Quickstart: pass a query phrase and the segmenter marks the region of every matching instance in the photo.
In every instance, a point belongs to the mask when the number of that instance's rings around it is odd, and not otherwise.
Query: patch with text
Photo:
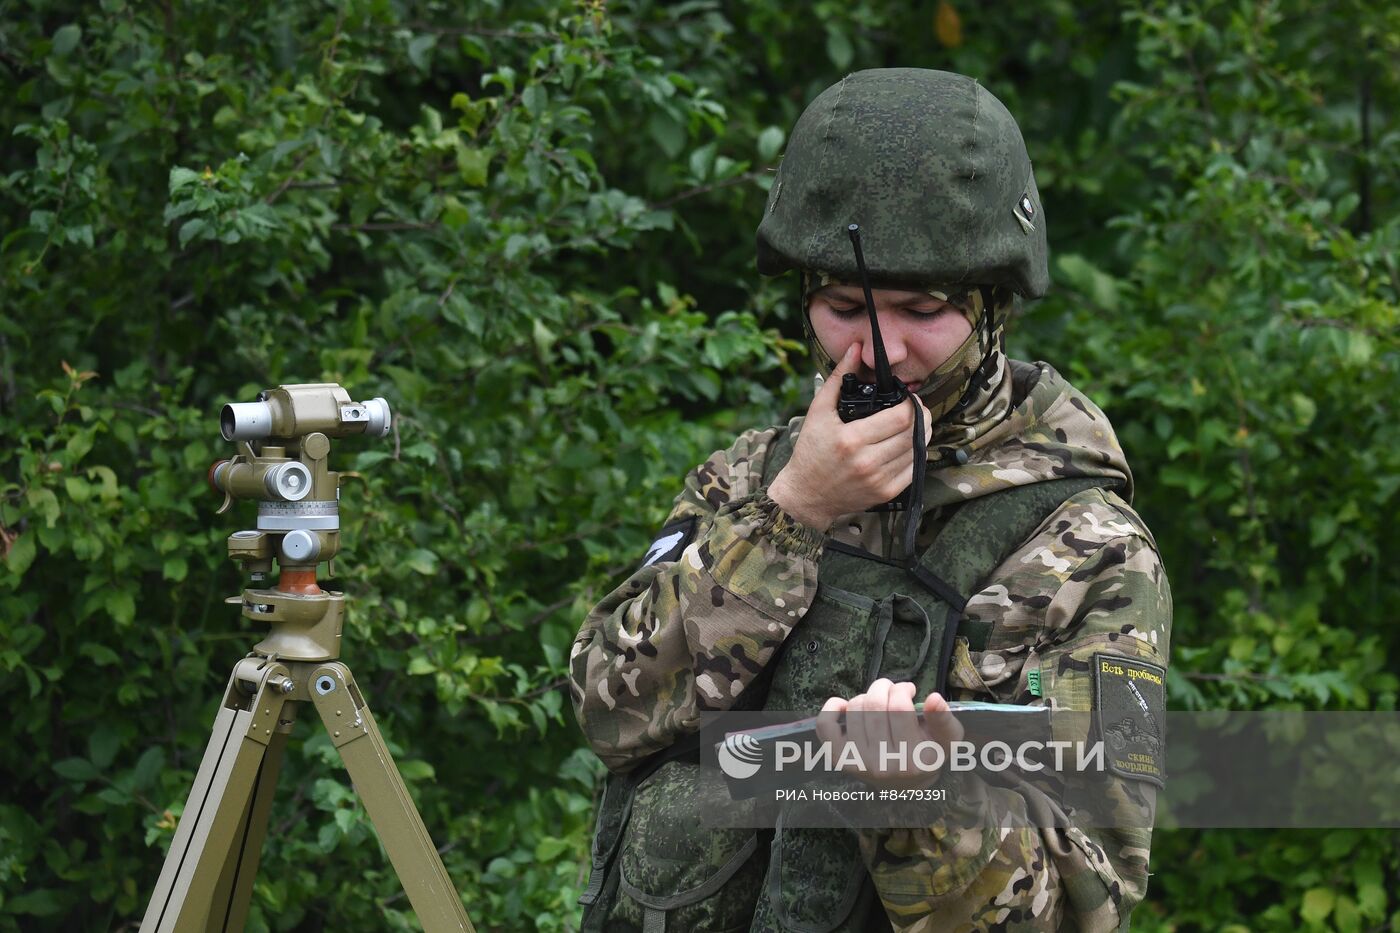
[[[1164,786],[1165,738],[1165,668],[1136,659],[1111,654],[1094,654],[1091,659],[1096,710],[1100,734],[1104,744],[1105,764],[1110,771],[1122,777],[1151,782],[1160,787]]]

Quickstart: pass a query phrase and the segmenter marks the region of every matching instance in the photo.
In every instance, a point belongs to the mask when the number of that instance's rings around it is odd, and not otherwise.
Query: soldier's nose
[[[879,323],[887,360],[892,367],[907,357],[907,346],[899,324],[882,316]],[[874,339],[864,342],[862,349],[862,362],[874,372],[875,365]]]

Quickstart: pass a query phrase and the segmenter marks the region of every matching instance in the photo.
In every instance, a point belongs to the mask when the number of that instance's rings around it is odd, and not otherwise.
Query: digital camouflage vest
[[[722,782],[700,779],[696,742],[680,742],[625,774],[609,774],[597,817],[589,885],[582,896],[585,931],[799,931],[803,933],[853,933],[891,928],[863,864],[855,834],[843,829],[783,828],[780,814],[776,830],[720,829],[701,826],[701,813],[741,805],[730,800]],[[945,691],[949,662],[959,638],[974,652],[985,645],[990,626],[970,627],[961,616],[967,597],[1068,498],[1087,488],[1112,482],[1098,478],[1060,480],[1007,489],[945,510],[933,541],[913,568],[828,541],[819,564],[817,592],[811,606],[759,678],[733,707],[816,712],[829,696],[855,697],[880,677],[916,683],[919,696]],[[789,459],[793,444],[786,432],[774,444],[764,470],[765,486]]]

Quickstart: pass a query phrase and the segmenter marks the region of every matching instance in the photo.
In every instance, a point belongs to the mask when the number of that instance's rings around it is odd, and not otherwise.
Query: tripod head
[[[242,567],[253,586],[225,602],[242,605],[242,616],[274,625],[272,635],[254,648],[256,652],[296,660],[327,660],[338,657],[343,594],[323,590],[316,581],[317,564],[332,561],[339,549],[339,490],[341,475],[329,469],[330,438],[363,434],[383,438],[392,425],[389,405],[382,397],[355,403],[343,387],[332,383],[284,385],[261,392],[255,402],[226,404],[220,414],[222,437],[240,445],[234,458],[215,462],[208,471],[210,485],[225,496],[220,515],[238,498],[258,501],[257,529],[236,531],[228,539],[228,556]],[[260,588],[275,567],[279,570],[275,589]]]

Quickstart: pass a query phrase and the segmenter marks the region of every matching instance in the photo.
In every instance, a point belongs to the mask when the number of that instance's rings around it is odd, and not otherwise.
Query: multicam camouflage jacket
[[[981,651],[960,642],[949,672],[949,698],[1089,710],[1094,702],[1093,655],[1115,655],[1166,668],[1172,598],[1151,534],[1128,504],[1133,480],[1106,415],[1047,365],[1012,362],[1008,416],[963,446],[961,456],[931,462],[925,483],[926,517],[936,522],[940,509],[1013,487],[1065,478],[1100,477],[1117,482],[1120,494],[1096,486],[1073,495],[995,570],[968,602],[964,621],[988,627]],[[825,534],[794,521],[765,494],[765,460],[782,431],[801,432],[801,417],[782,428],[748,431],[691,473],[644,564],[589,614],[571,649],[572,694],[577,717],[593,750],[614,772],[623,772],[697,728],[700,712],[729,710],[813,604]],[[977,806],[1003,816],[995,833],[947,822],[922,828],[861,831],[860,850],[891,924],[898,930],[1121,930],[1146,892],[1150,829],[1038,829],[1025,815],[1035,804],[1006,787],[979,786]],[[827,531],[832,539],[891,556],[902,535],[899,515],[863,513],[842,517]],[[1150,810],[1156,790],[1147,782],[1118,780],[1123,796]]]

